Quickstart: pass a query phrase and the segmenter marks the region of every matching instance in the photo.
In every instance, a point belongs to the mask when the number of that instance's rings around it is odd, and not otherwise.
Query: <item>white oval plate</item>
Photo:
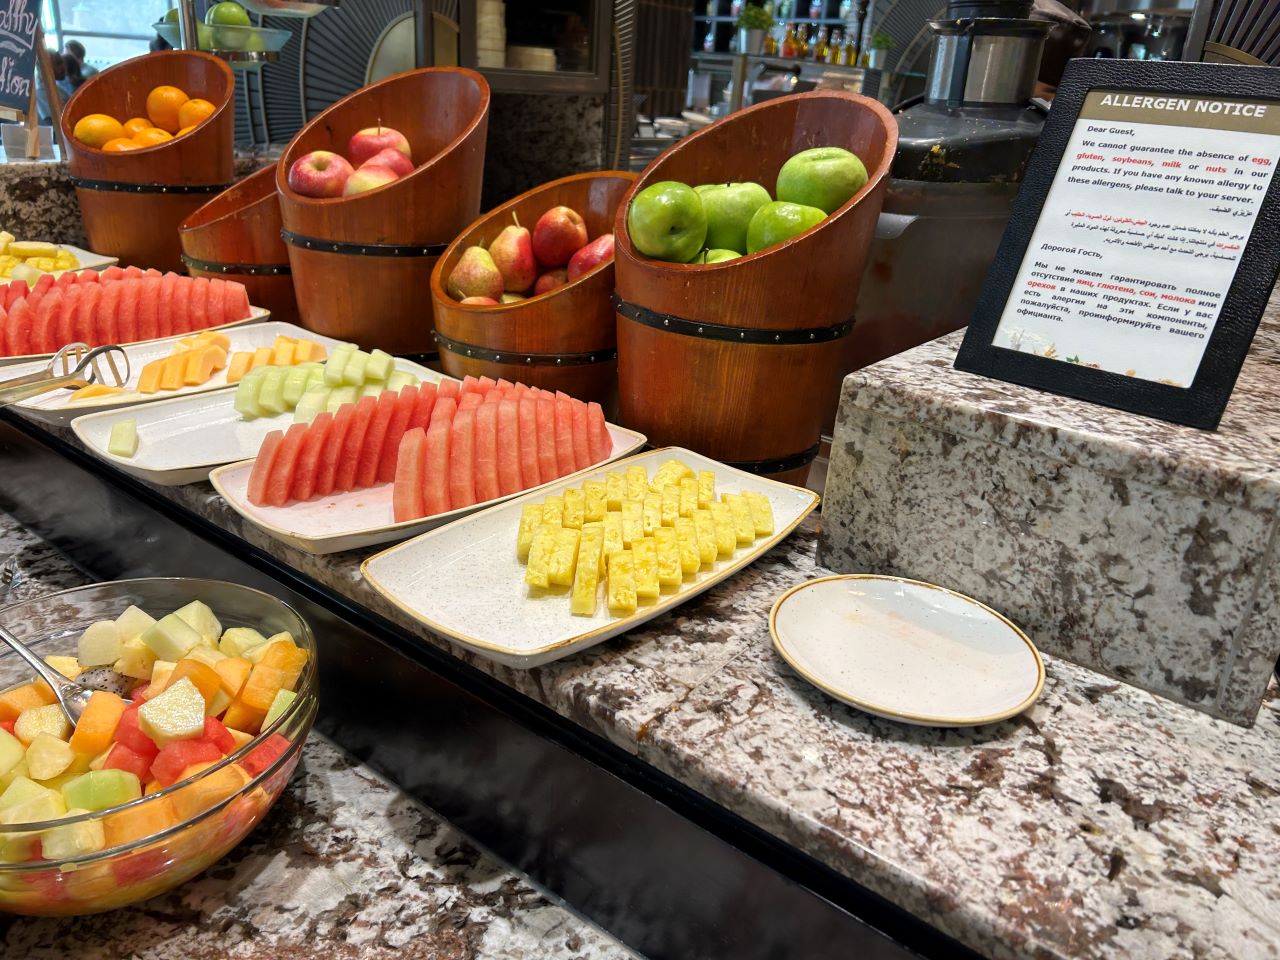
[[[234,387],[77,417],[71,424],[72,430],[90,452],[125,472],[155,485],[174,486],[203,481],[214,467],[255,457],[265,436],[273,430],[286,430],[293,422],[293,411],[270,417],[244,419],[234,408]],[[131,458],[118,457],[107,451],[111,429],[116,422],[131,418],[136,420],[139,442],[137,453]],[[410,373],[423,382],[439,382],[443,375],[405,359],[396,358],[395,369]]]
[[[880,717],[917,725],[956,727],[993,723],[1024,711],[1039,697],[1045,677],[1042,660],[1031,641],[1010,621],[978,601],[935,585],[896,577],[856,574],[819,578],[796,586],[781,596],[770,613],[770,630],[776,650],[802,677],[840,701]]]

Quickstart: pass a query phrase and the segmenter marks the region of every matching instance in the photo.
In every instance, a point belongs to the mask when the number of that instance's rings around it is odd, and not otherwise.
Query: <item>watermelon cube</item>
[[[120,769],[131,773],[137,777],[140,782],[146,782],[150,777],[151,764],[154,752],[148,755],[141,754],[120,742],[116,742],[111,748],[102,766],[103,769]]]
[[[215,717],[210,716],[205,718],[205,732],[201,739],[208,740],[225,755],[231,753],[235,747],[235,741],[225,725]]]
[[[151,765],[151,776],[164,787],[171,786],[179,780],[184,770],[193,764],[220,760],[224,755],[212,741],[203,737],[198,739],[173,741],[159,751]]]
[[[123,745],[133,752],[149,760],[157,754],[159,749],[152,739],[141,730],[138,715],[140,705],[137,690],[133,695],[136,701],[125,709],[117,724],[114,736],[117,745]]]
[[[279,734],[271,734],[251,750],[240,763],[250,775],[256,777],[278,760],[292,746],[288,739]]]

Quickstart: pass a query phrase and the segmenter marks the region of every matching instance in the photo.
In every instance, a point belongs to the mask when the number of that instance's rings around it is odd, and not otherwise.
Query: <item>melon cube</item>
[[[583,519],[585,523],[602,521],[606,510],[606,489],[603,481],[588,480],[583,483],[583,495],[584,499],[583,512]]]
[[[562,527],[580,530],[584,519],[585,496],[582,490],[574,488],[564,490],[562,495],[563,499]]]
[[[157,660],[153,666],[149,689],[157,692],[162,691],[167,684],[177,664],[170,661]]]
[[[263,416],[269,416],[283,413],[287,408],[283,395],[284,379],[288,372],[282,368],[270,367],[265,370],[256,400]]]
[[[223,714],[223,722],[230,729],[258,732],[266,713],[265,709],[260,709],[246,705],[241,699],[235,699]]]
[[[227,383],[239,383],[250,369],[253,353],[248,351],[238,351],[231,354],[227,375]]]
[[[199,691],[189,678],[184,677],[169,686],[158,695],[142,704],[138,711],[139,728],[160,747],[178,740],[196,739],[203,734],[206,704]]]
[[[615,471],[606,472],[605,487],[606,510],[611,511],[620,511],[622,502],[626,497],[626,479],[624,475]]]
[[[170,797],[174,811],[179,818],[189,819],[235,795],[249,782],[250,776],[237,764],[229,764],[217,770],[205,774],[194,782],[181,788]],[[201,762],[186,768],[179,779],[183,780],[200,774],[212,766],[212,762]]]
[[[642,505],[642,531],[644,536],[652,536],[654,530],[662,525],[661,509],[662,505],[662,498],[660,493],[649,492],[645,495]]]
[[[227,656],[214,647],[208,646],[197,646],[188,653],[187,659],[193,659],[212,667],[219,661],[227,658]]]
[[[4,729],[0,727],[0,776],[4,776],[12,771],[25,756],[25,747],[16,737]]]
[[[568,586],[572,584],[575,573],[580,542],[580,530],[565,527],[556,532],[552,553],[548,563],[548,579],[550,584]]]
[[[173,613],[185,622],[202,637],[206,645],[215,647],[222,632],[222,627],[211,609],[201,601],[192,601]]]
[[[113,664],[120,656],[124,638],[117,623],[108,620],[91,623],[81,635],[78,641],[77,650],[79,663],[86,668]]]
[[[15,780],[0,798],[0,823],[7,824],[33,823],[57,819],[65,815],[67,807],[59,791],[47,788],[24,777]]]
[[[748,504],[754,525],[756,536],[770,536],[774,531],[774,520],[771,503],[766,495],[752,491],[741,494]]]
[[[121,645],[120,654],[112,668],[115,672],[137,679],[148,679],[151,675],[154,664],[158,658],[154,651],[144,641],[140,634],[127,640]]]
[[[287,689],[293,689],[308,659],[308,653],[291,642],[268,642],[267,648],[257,664],[279,669],[282,674],[281,683]]]
[[[656,542],[653,537],[643,537],[632,544],[631,551],[633,559],[634,578],[637,599],[656,600],[660,593],[658,574]]]
[[[229,657],[214,665],[214,669],[219,675],[221,682],[221,691],[228,695],[232,699],[238,697],[251,671],[252,665],[247,659],[240,657]]]
[[[698,543],[700,561],[703,566],[714,565],[718,554],[717,535],[716,526],[710,510],[700,508],[694,511],[693,519]]]
[[[607,578],[607,601],[610,612],[620,616],[635,612],[637,605],[637,599],[633,557],[631,551],[625,549],[615,553],[610,557]]]
[[[109,748],[121,718],[127,706],[122,698],[115,693],[104,691],[93,691],[70,739],[70,747],[78,753],[92,757]]]
[[[722,495],[722,500],[728,504],[731,512],[736,535],[737,545],[749,545],[755,540],[755,524],[748,503],[740,494],[726,493]]]
[[[386,388],[391,391],[398,393],[406,386],[418,386],[420,382],[417,377],[405,371],[393,370],[388,378],[386,382]]]
[[[126,808],[108,815],[101,820],[106,840],[113,847],[155,835],[175,824],[177,820],[168,797],[152,799],[144,804]]]
[[[131,605],[114,621],[119,630],[122,640],[126,641],[131,638],[139,636],[156,622],[154,618],[136,606]],[[85,665],[82,658],[81,663]]]
[[[327,412],[335,413],[341,406],[354,403],[359,399],[357,387],[341,386],[331,390],[325,408]]]
[[[570,602],[571,615],[590,616],[594,615],[598,602],[598,591],[601,553],[603,548],[603,526],[591,526],[583,530],[580,537],[577,560]]]
[[[277,693],[272,702],[263,721],[263,727],[267,728],[292,705],[297,695],[293,690],[281,689]]]
[[[0,694],[0,721],[15,720],[24,712],[32,708],[56,702],[51,688],[41,680],[33,682],[9,689]]]
[[[157,658],[175,662],[181,659],[193,648],[203,642],[203,635],[175,612],[165,616],[141,635],[141,639],[155,654]]]
[[[637,500],[624,500],[621,512],[621,520],[622,538],[624,547],[629,547],[637,540],[644,536],[643,507],[642,502]]]
[[[705,509],[716,500],[715,485],[715,476],[713,471],[699,471],[697,479],[698,485],[698,507]]]
[[[709,508],[715,527],[717,547],[719,556],[726,557],[731,557],[735,551],[737,545],[736,524],[731,509],[728,504],[721,501],[710,503]]]
[[[279,668],[262,663],[254,667],[237,700],[243,705],[260,711],[265,715],[277,693],[284,685],[284,671]]]
[[[266,638],[257,630],[245,627],[232,627],[224,631],[218,645],[219,651],[229,657],[240,657],[248,650],[266,643]]]
[[[109,435],[107,449],[109,454],[124,458],[131,458],[135,456],[139,446],[136,418],[126,418],[113,423]]]
[[[26,756],[30,779],[37,781],[46,781],[58,776],[70,767],[75,755],[70,745],[65,741],[46,733],[39,733],[27,749]]]
[[[309,386],[299,399],[295,408],[294,423],[311,423],[319,413],[325,411],[331,391],[326,387]]]
[[[379,349],[374,349],[365,364],[364,380],[388,381],[394,371],[394,358],[389,354]]]
[[[343,371],[342,383],[353,386],[362,386],[366,379],[366,368],[371,355],[361,350],[356,350],[347,357]]]
[[[287,372],[283,385],[283,399],[288,408],[296,408],[307,388],[309,373],[305,368],[295,367]]]
[[[15,779],[22,778],[29,778],[29,771],[27,767],[24,747],[24,753],[21,759],[6,773],[0,774],[0,792],[3,792]],[[22,746],[20,740],[18,745]]]
[[[97,810],[120,805],[141,797],[142,793],[141,783],[135,774],[120,769],[107,768],[84,773],[62,786],[62,798],[68,808],[80,808],[86,810]]]
[[[46,733],[61,740],[66,740],[71,734],[71,725],[59,704],[53,703],[30,709],[23,712],[15,722],[14,734],[23,742],[29,745],[42,733]]]
[[[106,844],[103,825],[99,819],[89,819],[44,830],[41,840],[42,857],[49,860],[67,860],[104,849]],[[84,809],[72,808],[66,810],[64,816],[69,817],[90,812]]]
[[[522,563],[527,561],[534,534],[542,523],[542,505],[534,502],[523,504],[519,521],[517,539],[517,558]]]
[[[333,353],[326,362],[324,366],[324,382],[331,387],[336,387],[344,382],[345,368],[349,357],[356,352],[355,344],[342,344],[335,348]]]
[[[0,810],[4,810],[38,796],[48,789],[25,775],[21,775],[14,778],[4,791],[0,793]]]
[[[44,661],[56,671],[68,679],[74,680],[83,671],[77,658],[70,656],[55,656],[47,656]]]
[[[254,368],[271,367],[274,357],[274,350],[270,347],[259,347],[255,348],[253,358],[251,362]]]
[[[221,679],[219,674],[210,666],[190,657],[187,657],[177,663],[166,687],[175,685],[186,679],[194,685],[204,704],[206,717],[209,713],[210,703],[221,688]]]
[[[528,557],[525,578],[527,584],[534,587],[545,588],[549,586],[549,566],[554,548],[559,527],[543,524],[535,533],[532,539]]]
[[[654,532],[657,554],[659,585],[664,586],[679,586],[683,578],[676,532],[671,527],[659,527]]]
[[[694,510],[698,509],[699,491],[698,481],[694,478],[687,477],[680,480],[679,488],[679,517],[691,518]]]
[[[362,399],[365,397],[376,397],[383,393],[386,388],[384,384],[380,382],[366,381],[361,387],[352,389],[358,389],[358,398]]]

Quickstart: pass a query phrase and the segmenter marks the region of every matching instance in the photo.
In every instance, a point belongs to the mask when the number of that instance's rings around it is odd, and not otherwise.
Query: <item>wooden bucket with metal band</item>
[[[274,163],[246,177],[198,209],[181,224],[180,235],[183,262],[191,275],[233,280],[246,286],[251,303],[269,310],[273,319],[297,323],[298,315],[287,249],[281,237],[282,224],[275,182],[275,168]]]
[[[617,207],[637,175],[622,170],[572,175],[537,187],[483,215],[453,242],[432,270],[431,291],[435,314],[435,334],[443,370],[456,377],[469,375],[516,380],[548,390],[560,390],[580,399],[600,402],[611,414],[616,404],[616,331],[612,301],[614,269],[611,261],[548,293],[501,306],[463,306],[446,293],[446,279],[466,249],[472,245],[488,246],[505,227],[517,221],[531,230],[540,215],[552,207],[565,204],[583,216],[590,240],[612,230]]]
[[[212,197],[226,189],[233,181],[234,109],[231,100],[235,86],[231,69],[220,59],[193,51],[169,51],[140,56],[99,72],[80,86],[62,111],[61,130],[90,250],[119,258],[123,264],[166,270],[182,271],[178,229],[183,220]],[[190,96],[213,102],[216,112],[189,133],[151,147],[122,152],[107,152],[81,144],[72,136],[76,123],[87,115],[102,112],[123,122],[132,117],[145,117],[148,92],[160,85],[177,86]]]
[[[276,183],[301,325],[323,334],[398,353],[422,353],[434,350],[432,314],[428,292],[433,265],[449,244],[479,213],[490,95],[487,82],[475,71],[458,68],[429,68],[410,71],[358,90],[320,113],[294,137],[276,167]],[[317,149],[346,154],[351,135],[378,123],[401,131],[409,142],[416,170],[380,188],[347,197],[316,199],[297,194],[287,183],[288,168],[299,158]]]
[[[890,112],[875,100],[840,91],[821,91],[776,99],[729,116],[682,140],[646,168],[620,205],[615,227],[620,422],[645,433],[654,445],[682,445],[743,469],[801,483],[816,453],[827,408],[834,404],[862,274],[880,210],[897,141],[897,126]],[[635,249],[626,231],[626,211],[634,195],[650,184],[671,179],[689,184],[756,181],[773,192],[780,167],[794,153],[816,146],[841,146],[861,157],[870,179],[857,195],[814,228],[773,248],[723,263],[704,265],[670,263],[647,258]]]

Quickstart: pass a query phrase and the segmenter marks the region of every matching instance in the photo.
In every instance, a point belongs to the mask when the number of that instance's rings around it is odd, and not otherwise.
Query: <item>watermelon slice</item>
[[[336,477],[339,461],[353,418],[355,408],[354,404],[344,404],[333,416],[333,422],[327,441],[327,446],[318,468],[313,493],[319,497],[326,497],[332,493],[335,487]]]
[[[415,386],[403,387],[395,399],[395,410],[390,421],[382,447],[381,456],[376,476],[377,482],[391,482],[395,480],[399,449],[417,402],[418,391]]]
[[[96,284],[100,283],[100,274],[94,270],[80,270],[75,273],[77,283],[84,284]]]
[[[172,313],[170,321],[174,332],[182,331],[191,329],[187,320],[190,308],[191,290],[191,278],[177,277],[174,283],[172,299]]]
[[[225,305],[225,311],[221,323],[229,323],[248,318],[251,313],[250,303],[247,291],[244,285],[237,282],[229,281],[227,294],[224,301]]]
[[[425,430],[430,424],[432,411],[436,401],[437,389],[435,384],[424,382],[418,386],[418,391],[416,403],[407,427],[409,429],[420,427]]]
[[[449,489],[450,445],[452,425],[456,410],[456,400],[450,396],[438,399],[433,411],[431,424],[426,433],[427,450],[425,475],[426,481],[423,490],[424,516],[431,516],[446,512],[450,509]]]
[[[32,335],[36,318],[26,299],[17,301],[9,315],[9,332],[7,338],[11,355],[20,357],[37,351],[32,345]]]
[[[72,335],[74,340],[94,346],[104,343],[97,328],[97,310],[101,295],[101,284],[86,285],[81,295],[79,304],[72,322]]]
[[[118,296],[117,328],[120,343],[126,343],[139,341],[139,328],[137,287],[133,284],[121,285]]]
[[[500,402],[505,392],[495,386],[484,395],[482,405],[495,405]]]
[[[291,500],[306,501],[313,498],[319,471],[321,454],[326,449],[334,417],[326,411],[318,414],[308,426],[298,459],[290,491]]]
[[[573,441],[575,469],[582,470],[592,465],[593,461],[590,454],[588,414],[586,404],[576,399],[571,401],[573,418]]]
[[[537,418],[538,402],[528,395],[527,391],[522,399],[513,398],[517,405],[519,440],[520,489],[527,489],[537,486],[543,482],[540,469]]]
[[[145,274],[142,268],[131,265],[125,268],[126,279],[141,279]]]
[[[52,352],[57,349],[54,345],[57,338],[57,327],[61,312],[62,290],[55,289],[41,299],[33,327],[31,345],[34,352]],[[9,343],[9,354],[18,356],[21,351],[15,351],[12,332]]]
[[[102,271],[101,279],[105,282],[109,282],[125,278],[127,274],[125,270],[117,265],[111,265]]]
[[[19,300],[26,298],[30,292],[25,281],[19,280],[9,282],[5,285],[3,301],[0,305],[7,311],[12,310],[14,304]]]
[[[536,398],[539,471],[543,483],[557,478],[562,475],[559,469],[556,451],[556,405],[553,397],[543,396]]]
[[[0,357],[4,356],[8,356],[7,349],[7,342],[8,336],[7,332],[8,322],[8,317],[6,309],[0,303]]]
[[[210,278],[209,300],[207,308],[207,313],[210,325],[220,325],[226,322],[226,316],[228,312],[229,297],[234,296],[230,290],[228,281],[217,278]]]
[[[476,378],[470,375],[465,375],[460,386],[460,395],[464,397],[472,393],[481,393],[479,386],[480,381]]]
[[[175,316],[173,307],[176,287],[179,276],[174,273],[168,273],[161,279],[157,304],[157,311],[158,325],[163,329],[167,323],[172,325],[173,321],[164,318],[171,318]]]
[[[375,411],[361,447],[355,482],[356,488],[365,488],[377,484],[384,443],[387,438],[389,426],[398,406],[398,395],[390,391],[384,391],[377,397]]]
[[[573,401],[565,394],[557,392],[555,400],[555,446],[559,477],[574,472],[576,462],[573,438]]]
[[[518,383],[514,385],[513,393],[517,400],[521,400],[527,395],[532,394],[530,389],[525,383]]]
[[[470,393],[465,393],[461,396],[458,406],[459,411],[464,410],[475,410],[483,403],[483,395],[474,391]]]
[[[102,344],[114,344],[119,343],[118,317],[119,301],[121,289],[117,284],[108,282],[100,286],[100,294],[96,314],[97,334]]]
[[[65,345],[73,342],[75,319],[77,315],[79,302],[85,288],[79,285],[71,285],[63,289],[63,295],[61,305],[61,310],[56,328],[55,344],[51,349],[56,350]]]
[[[55,287],[56,279],[52,274],[43,274],[37,281],[28,296],[35,297],[39,297],[44,295]]]
[[[425,515],[423,492],[426,480],[427,444],[426,431],[419,426],[405,432],[399,445],[394,474],[393,507],[395,523],[416,519]]]
[[[159,281],[149,278],[142,283],[129,285],[137,291],[137,318],[139,339],[145,340],[157,338],[162,335],[158,315]]]
[[[266,488],[263,495],[264,503],[271,506],[283,506],[290,502],[290,495],[303,443],[308,431],[308,424],[296,423],[289,427],[282,440],[267,480]]]
[[[499,404],[485,402],[475,411],[474,444],[474,492],[477,502],[482,503],[495,499],[499,496],[497,437],[497,416]]]
[[[498,404],[496,446],[498,491],[501,496],[510,495],[522,489],[521,474],[521,449],[519,441],[519,418],[518,414],[519,402],[510,396],[505,396]]]
[[[500,378],[496,383],[496,387],[505,392],[513,390],[516,385],[504,378]]]
[[[268,479],[274,465],[284,433],[280,431],[273,431],[264,438],[253,464],[247,490],[247,495],[250,502],[260,506],[265,505],[265,494]]]
[[[189,300],[189,312],[184,323],[183,318],[175,318],[177,324],[180,328],[180,332],[196,330],[202,330],[210,326],[216,326],[219,321],[211,320],[208,311],[210,291],[210,281],[206,278],[197,278],[188,281],[192,287]]]
[[[64,289],[73,286],[77,284],[76,274],[73,272],[64,272],[55,280],[55,286]]]
[[[363,397],[355,406],[352,421],[343,443],[333,489],[337,492],[354,490],[360,462],[360,454],[378,403],[373,396]]]
[[[474,479],[475,471],[475,426],[476,408],[460,405],[452,423],[448,471],[450,507],[454,509],[471,506],[477,502]],[[480,399],[479,394],[466,394],[463,399],[474,396]]]
[[[458,381],[450,379],[439,381],[437,399],[452,398],[457,402],[460,398],[461,393]]]
[[[605,417],[601,405],[595,402],[591,402],[587,406],[589,431],[589,442],[592,464],[602,463],[612,455],[613,442],[607,428]]]
[[[493,379],[483,375],[479,380],[478,385],[479,391],[481,394],[486,396],[496,385],[496,383]]]

